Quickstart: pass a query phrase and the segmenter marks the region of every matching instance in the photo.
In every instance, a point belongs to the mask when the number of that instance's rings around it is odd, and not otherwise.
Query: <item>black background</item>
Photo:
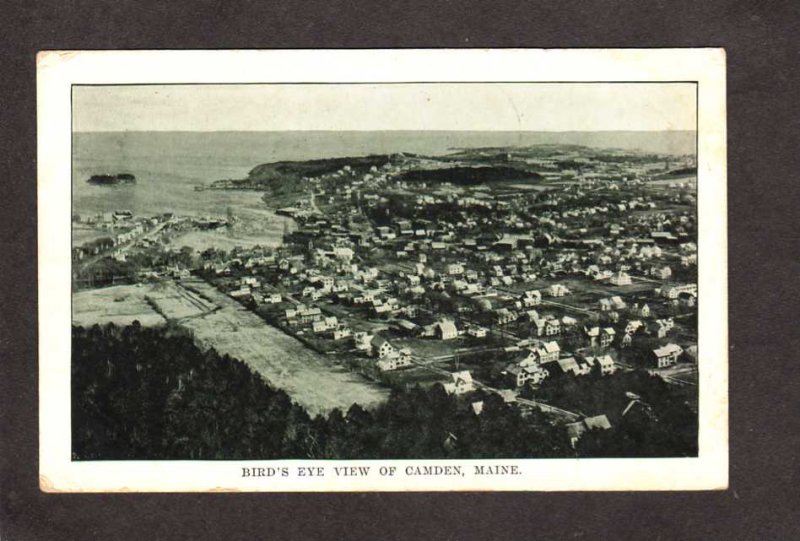
[[[426,2],[254,2],[200,1],[146,2],[64,0],[41,2],[0,2],[0,235],[0,536],[3,540],[54,539],[392,539],[800,539],[798,472],[800,468],[798,298],[798,141],[800,7],[793,1],[661,1],[441,2],[429,7]],[[728,67],[730,380],[730,490],[717,492],[679,493],[339,494],[209,494],[93,495],[40,493],[37,480],[37,313],[35,52],[44,49],[500,47],[686,47],[692,46],[726,47]]]

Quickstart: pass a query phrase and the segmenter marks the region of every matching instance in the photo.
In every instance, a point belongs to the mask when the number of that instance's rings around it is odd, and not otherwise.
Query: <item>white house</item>
[[[619,271],[610,278],[610,283],[617,286],[630,285],[632,282],[630,275],[623,271]]]
[[[537,358],[540,364],[544,364],[550,362],[557,361],[560,354],[560,347],[556,341],[552,341],[542,344],[538,349],[534,350]]]
[[[551,297],[561,297],[570,294],[570,290],[561,284],[554,284],[549,287],[548,291]]]
[[[474,383],[470,371],[460,371],[458,372],[451,373],[451,381],[444,384],[444,387],[448,394],[462,394],[474,390]]]
[[[657,368],[663,368],[677,363],[677,359],[683,351],[681,347],[675,344],[671,343],[664,346],[653,350],[653,354]]]
[[[386,339],[379,335],[375,335],[371,340],[372,351],[374,355],[382,359],[397,353],[396,348],[391,344]]]
[[[470,326],[467,330],[467,335],[477,338],[483,338],[487,336],[488,331],[486,328],[478,326]]]
[[[443,340],[448,340],[456,338],[458,335],[458,331],[455,325],[452,321],[448,320],[441,320],[437,325],[436,331],[437,337]]]

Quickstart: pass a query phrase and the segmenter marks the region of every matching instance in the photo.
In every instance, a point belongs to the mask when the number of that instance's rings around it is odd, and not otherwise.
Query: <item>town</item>
[[[74,215],[73,230],[84,242],[73,245],[73,286],[76,296],[119,284],[142,289],[148,305],[166,320],[187,321],[220,308],[215,296],[222,294],[269,327],[276,328],[333,364],[387,389],[440,385],[480,416],[483,405],[476,392],[494,394],[524,410],[539,410],[561,426],[574,446],[587,430],[610,430],[623,416],[660,416],[647,396],[612,383],[632,374],[658,375],[696,414],[698,377],[696,164],[694,156],[672,156],[564,145],[541,145],[523,148],[464,149],[441,157],[402,154],[281,165],[279,172],[293,181],[287,184],[277,172],[198,187],[203,190],[259,190],[278,216],[287,217],[279,243],[198,249],[180,245],[187,232],[223,233],[238,226],[235,207],[224,216],[137,216],[125,209],[97,216]],[[165,284],[182,293],[182,306],[151,292]]]

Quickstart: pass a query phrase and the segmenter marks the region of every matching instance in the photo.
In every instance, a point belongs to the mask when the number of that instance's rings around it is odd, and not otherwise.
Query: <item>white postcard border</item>
[[[702,490],[728,487],[728,396],[725,55],[722,49],[440,50],[124,51],[41,52],[37,57],[38,115],[39,330],[40,488],[47,492],[322,491],[487,491]],[[399,82],[406,81],[451,82],[548,82],[689,81],[698,83],[698,183],[699,353],[699,454],[698,458],[648,459],[413,460],[379,461],[169,461],[71,462],[70,456],[71,236],[71,85],[78,84],[195,83]],[[508,475],[473,475],[473,465],[515,465],[520,473]],[[413,475],[415,466],[461,466],[463,474]],[[279,468],[273,477],[243,477],[243,467]],[[337,476],[334,467],[369,466],[368,475]],[[299,477],[300,468],[324,467],[325,477]]]

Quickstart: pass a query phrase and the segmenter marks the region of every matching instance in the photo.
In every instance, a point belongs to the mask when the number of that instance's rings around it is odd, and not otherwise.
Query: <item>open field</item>
[[[106,237],[110,237],[114,234],[106,230],[89,226],[73,223],[72,226],[72,246],[79,246],[98,239]]]
[[[331,358],[317,354],[292,337],[275,328],[265,324],[263,320],[205,282],[193,280],[186,282],[188,286],[213,302],[219,309],[212,313],[184,321],[183,325],[192,330],[199,345],[216,349],[221,354],[226,354],[241,360],[261,375],[272,385],[285,391],[299,404],[305,407],[311,415],[325,413],[335,408],[347,410],[354,402],[368,408],[384,401],[388,396],[388,390],[340,367],[334,365]]]
[[[415,355],[426,358],[433,358],[457,354],[460,349],[465,348],[467,341],[463,338],[458,338],[444,341],[436,338],[401,338],[393,339],[392,343],[399,347],[409,347],[413,351]]]
[[[191,231],[175,238],[171,241],[174,246],[179,247],[187,246],[196,251],[201,252],[211,248],[228,251],[236,247],[247,248],[251,248],[255,246],[272,247],[279,245],[281,241],[281,233],[274,234],[240,235],[233,236],[221,231]]]
[[[689,175],[685,175],[648,181],[647,186],[668,186],[682,184],[688,184],[689,187],[696,189],[697,177],[691,174]]]
[[[143,286],[125,285],[76,292],[72,297],[72,312],[73,324],[87,327],[97,324],[113,323],[117,325],[130,325],[134,320],[138,320],[142,325],[157,325],[165,322],[164,318],[154,310],[152,306],[147,302],[146,297],[152,290],[152,286]]]
[[[345,411],[355,402],[365,407],[373,407],[388,398],[388,389],[334,364],[333,358],[317,354],[294,338],[267,324],[260,318],[212,286],[200,280],[187,280],[182,283],[170,283],[138,286],[119,286],[78,292],[73,297],[73,324],[85,326],[110,323],[127,326],[137,319],[142,325],[157,325],[165,322],[165,318],[178,320],[181,325],[191,330],[199,347],[213,348],[221,354],[227,354],[244,362],[276,388],[281,388],[313,415],[326,413],[337,407]]]
[[[172,320],[180,320],[186,318],[198,317],[208,313],[216,309],[215,305],[207,301],[197,294],[173,283],[167,283],[155,288],[147,296],[148,301],[163,315]]]

